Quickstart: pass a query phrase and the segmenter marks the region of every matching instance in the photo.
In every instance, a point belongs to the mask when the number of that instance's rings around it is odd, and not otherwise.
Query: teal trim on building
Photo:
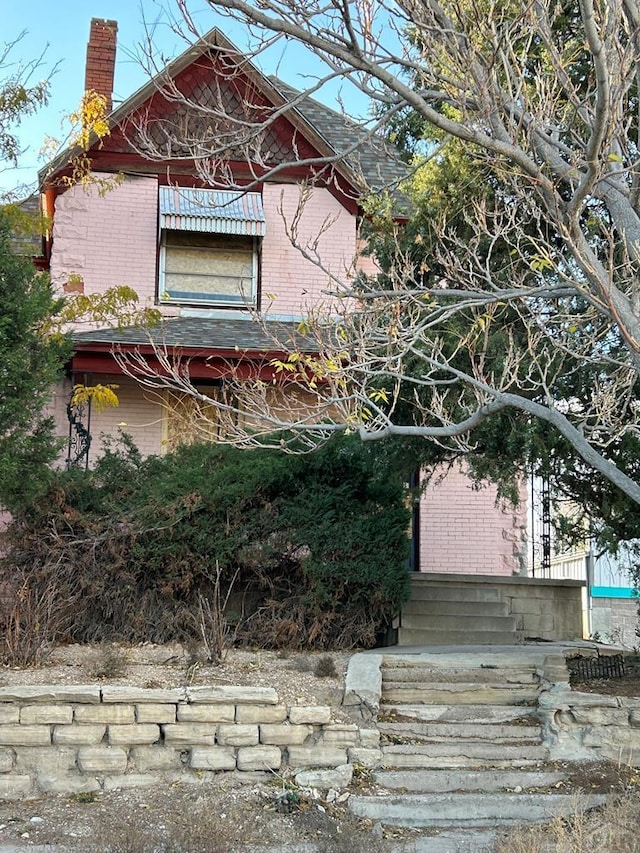
[[[590,593],[593,598],[625,598],[629,599],[635,597],[633,588],[629,587],[618,587],[596,586],[592,586]]]

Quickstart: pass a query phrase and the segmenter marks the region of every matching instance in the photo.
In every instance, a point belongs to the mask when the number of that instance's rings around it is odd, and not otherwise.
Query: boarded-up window
[[[260,193],[187,188],[176,186],[160,186],[159,191],[159,223],[161,238],[159,293],[161,299],[170,300],[183,304],[243,307],[255,306],[257,302],[258,254],[259,240],[265,235],[265,219]]]
[[[237,404],[234,395],[221,386],[207,386],[197,388],[210,399],[211,403],[199,400],[187,395],[168,393],[165,398],[165,420],[166,428],[163,451],[170,452],[185,444],[190,445],[198,442],[223,441],[234,432],[240,420],[240,415],[236,412]],[[215,402],[223,404],[222,409],[215,405]]]
[[[257,264],[255,239],[251,237],[233,236],[193,232],[169,231],[164,233],[162,297],[184,303],[226,304],[255,305],[257,272]]]

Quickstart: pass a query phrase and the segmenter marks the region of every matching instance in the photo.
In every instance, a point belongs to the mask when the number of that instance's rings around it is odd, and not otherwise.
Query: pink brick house
[[[296,321],[325,297],[328,269],[340,277],[371,261],[358,255],[358,222],[363,213],[359,203],[363,176],[370,186],[382,186],[401,175],[401,165],[384,149],[364,150],[348,160],[337,160],[320,172],[303,162],[335,157],[340,135],[357,132],[342,116],[307,97],[286,108],[296,93],[282,82],[262,75],[234,49],[221,32],[215,31],[170,64],[161,77],[143,87],[110,114],[110,135],[88,151],[96,177],[123,176],[120,183],[101,196],[96,186],[65,185],[71,151],[63,154],[40,174],[44,206],[52,224],[44,255],[55,286],[64,293],[71,277],[88,294],[122,283],[133,287],[145,304],[158,306],[168,320],[163,336],[189,359],[191,376],[214,387],[230,369],[270,380],[274,372],[267,362],[282,352],[252,319],[253,312],[267,312],[268,321],[296,329]],[[454,469],[428,486],[421,503],[417,568],[425,572],[511,575],[522,573],[526,533],[524,511],[496,507],[493,489],[474,490],[462,470]],[[134,381],[124,376],[113,354],[115,347],[140,351],[153,363],[154,354],[145,330],[129,328],[79,330],[67,380],[56,390],[53,405],[63,435],[69,430],[66,409],[74,382],[118,384],[119,407],[91,413],[92,455],[98,453],[103,436],[125,429],[144,453],[160,453],[178,440],[167,399],[146,395]],[[206,183],[190,158],[158,157],[163,145],[171,147],[166,129],[186,120],[178,105],[162,92],[162,81],[168,79],[193,99],[221,93],[226,103],[251,104],[254,109],[279,110],[263,143],[273,161],[303,161],[261,181],[262,163],[248,164],[245,154],[225,163],[236,185],[250,187],[245,193]],[[92,20],[85,87],[104,94],[110,105],[117,27],[114,21]],[[300,243],[317,238],[324,271],[293,247],[288,231],[296,216]],[[311,192],[306,204],[300,209],[301,192]]]

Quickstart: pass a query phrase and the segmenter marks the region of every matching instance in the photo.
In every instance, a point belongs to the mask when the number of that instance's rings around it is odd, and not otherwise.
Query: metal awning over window
[[[265,232],[265,221],[261,194],[252,192],[225,191],[161,186],[160,191],[160,227],[164,230],[176,230],[250,236],[263,236]]]

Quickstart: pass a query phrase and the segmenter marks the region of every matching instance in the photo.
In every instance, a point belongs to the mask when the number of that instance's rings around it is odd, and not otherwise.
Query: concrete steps
[[[429,769],[427,770],[379,770],[373,774],[375,782],[387,790],[411,793],[441,793],[461,791],[474,792],[490,792],[505,791],[517,789],[528,790],[553,787],[567,778],[566,773],[553,771],[483,770],[461,770],[449,769],[439,770]]]
[[[489,743],[482,741],[470,741],[458,742],[453,740],[449,742],[438,742],[426,744],[417,743],[384,745],[383,750],[383,765],[386,769],[431,768],[463,768],[476,769],[480,767],[497,768],[530,767],[548,760],[548,749],[539,745],[509,745]]]
[[[452,599],[410,599],[403,607],[403,614],[432,614],[436,616],[444,616],[449,614],[475,617],[479,609],[478,601],[471,601]],[[492,615],[497,617],[509,615],[506,603],[500,600],[482,602],[482,615]]]
[[[382,692],[378,721],[383,757],[382,766],[372,774],[380,793],[349,798],[349,807],[355,815],[383,824],[437,832],[437,836],[416,836],[414,850],[429,853],[459,853],[484,849],[478,844],[481,837],[490,849],[496,828],[550,820],[558,816],[568,816],[576,811],[576,797],[555,789],[568,779],[568,773],[546,766],[550,755],[543,743],[541,727],[537,712],[540,660],[497,654],[489,664],[490,655],[464,663],[464,653],[425,655],[385,655],[382,664]],[[595,807],[605,800],[600,796],[582,796],[580,809]]]
[[[541,727],[535,711],[539,689],[539,681],[535,665],[530,663],[503,665],[486,663],[478,659],[473,665],[463,665],[458,658],[450,659],[444,654],[438,662],[417,656],[398,657],[387,655],[382,662],[382,700],[378,726],[382,736],[385,768],[403,769],[408,768],[484,767],[497,768],[530,766],[548,759],[548,752],[542,745]]]
[[[470,741],[489,740],[493,743],[528,744],[541,742],[540,725],[529,726],[514,724],[499,724],[444,722],[431,723],[419,721],[414,722],[399,722],[379,723],[378,727],[385,740],[398,739],[409,740],[414,743],[433,742],[448,742],[453,738],[457,743]]]
[[[404,705],[453,706],[464,704],[478,706],[521,706],[537,703],[539,688],[535,667],[518,665],[509,667],[489,665],[480,663],[474,666],[464,666],[457,662],[453,664],[446,662],[446,655],[440,665],[408,659],[395,659],[390,655],[383,660],[382,671],[383,676],[382,701],[387,705],[399,704]]]
[[[466,704],[475,705],[482,704],[493,705],[535,705],[537,698],[537,689],[530,687],[508,685],[488,685],[456,683],[458,684],[444,683],[423,685],[410,682],[392,683],[384,689],[383,697],[385,702],[391,703],[410,704],[419,703],[431,705],[443,705]]]
[[[409,631],[420,630],[442,633],[452,633],[471,632],[475,635],[485,635],[493,633],[501,635],[511,635],[516,629],[516,619],[508,614],[500,615],[488,614],[478,608],[476,613],[472,617],[466,614],[458,612],[449,614],[439,613],[411,613],[403,609],[402,618],[402,628]],[[413,602],[413,608],[417,607],[418,602]],[[466,619],[461,623],[461,619],[464,615]]]
[[[439,587],[437,579],[418,574],[411,577],[411,593],[409,601],[403,606],[398,631],[398,642],[399,646],[424,645],[465,645],[472,644],[495,645],[508,645],[517,642],[519,627],[517,618],[510,614],[508,604],[501,596],[499,589],[446,580]]]
[[[459,665],[446,665],[438,666],[431,664],[421,664],[401,659],[397,661],[390,660],[390,655],[384,665],[386,685],[396,682],[413,682],[426,683],[433,682],[486,684],[495,684],[538,685],[538,678],[534,669],[530,666],[502,668],[496,665],[481,664],[472,668]]]
[[[474,704],[452,705],[396,704],[385,705],[381,713],[386,721],[428,721],[467,723],[505,723],[517,720],[531,720],[538,724],[537,709],[531,705],[514,706],[508,705],[488,705]]]
[[[443,645],[447,646],[464,645],[510,645],[516,643],[518,636],[514,620],[513,630],[507,631],[471,631],[465,628],[442,630],[433,630],[426,628],[417,629],[404,627],[402,623],[398,629],[398,645],[410,647],[415,646],[436,646]],[[452,617],[452,625],[458,625],[463,624],[459,618]]]
[[[574,796],[565,794],[516,794],[449,793],[443,794],[356,797],[349,800],[350,808],[355,815],[390,825],[416,828],[439,827],[480,827],[511,826],[525,822],[534,823],[549,821],[558,816],[566,817],[574,813],[576,805]],[[591,795],[584,798],[583,808],[592,808],[604,802],[605,796]]]
[[[438,829],[436,835],[431,834],[427,836],[417,837],[407,841],[397,841],[394,845],[394,853],[494,853],[498,832],[494,829],[483,829],[478,828],[470,830],[461,829],[448,831]]]
[[[487,602],[501,602],[502,598],[498,589],[482,586],[471,587],[464,583],[449,582],[445,585],[440,587],[431,583],[429,574],[422,575],[412,575],[410,579],[411,583],[411,600],[458,601]]]

